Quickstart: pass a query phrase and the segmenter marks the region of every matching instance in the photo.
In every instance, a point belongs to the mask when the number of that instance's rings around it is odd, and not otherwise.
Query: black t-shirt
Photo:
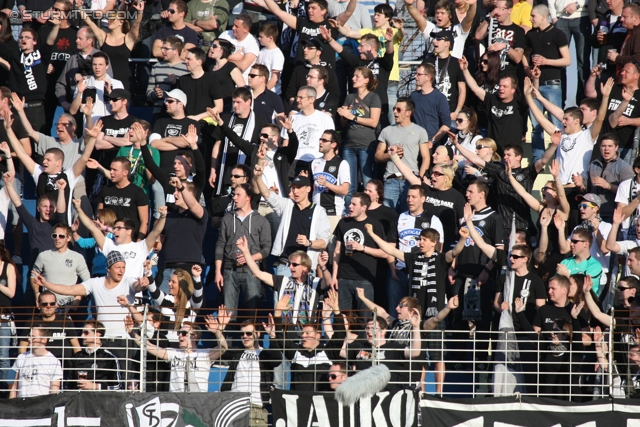
[[[103,187],[98,197],[98,202],[103,204],[105,208],[111,209],[115,212],[118,219],[129,218],[133,220],[137,231],[140,225],[140,220],[138,212],[138,207],[143,206],[148,206],[148,200],[147,196],[141,188],[132,183],[128,185],[121,189],[114,186],[108,187]]]
[[[536,302],[537,298],[546,300],[546,290],[542,279],[534,273],[530,272],[524,276],[514,275],[515,279],[515,283],[513,287],[513,299],[521,298],[525,305],[525,316],[532,325],[537,311]],[[499,286],[496,290],[496,293],[503,293],[506,275],[501,275],[499,279]],[[513,316],[514,328],[517,331],[523,330],[517,316]],[[503,294],[503,300],[506,300],[506,296]],[[507,271],[507,275],[511,273]]]
[[[128,133],[130,128],[136,120],[135,116],[130,115],[120,120],[112,115],[105,116],[100,119],[103,124],[103,133],[107,136],[119,138],[125,137]],[[111,163],[116,156],[120,147],[117,146],[111,149],[101,150],[95,149],[92,153],[91,157],[99,161],[102,166],[108,169],[110,168]]]
[[[376,249],[379,247],[365,229],[365,224],[371,224],[376,235],[383,237],[385,233],[381,224],[377,221],[367,217],[364,221],[357,221],[353,218],[344,218],[340,220],[334,231],[334,235],[341,244],[341,248],[338,277],[340,279],[365,280],[374,283],[376,275],[376,258],[361,251],[353,251],[352,256],[345,256],[346,241],[354,241],[368,247]]]
[[[65,29],[59,27],[58,34],[53,45],[51,53],[50,63],[54,68],[54,72],[48,75],[49,83],[48,92],[53,93],[55,88],[55,83],[61,74],[66,64],[69,60],[71,56],[77,52],[76,44],[76,40],[78,28],[71,26]],[[53,29],[53,24],[47,22],[38,32],[39,41],[46,42],[48,36]]]
[[[238,68],[234,63],[228,62],[216,71],[212,71],[215,60],[210,60],[213,62],[209,64],[209,58],[205,64],[205,70],[209,70],[218,82],[220,90],[220,96],[222,96],[224,106],[230,106],[232,102],[231,96],[234,89],[235,91],[235,83],[230,73],[236,68]]]
[[[531,56],[536,55],[540,55],[547,59],[553,60],[561,58],[560,49],[562,47],[568,46],[567,38],[564,32],[558,29],[554,25],[550,25],[546,29],[542,30],[535,28],[526,33],[526,46],[531,49]],[[561,79],[562,71],[563,67],[544,65],[539,67],[541,72],[540,80],[541,84],[546,81]]]
[[[553,302],[549,301],[543,306],[538,309],[534,317],[533,326],[541,327],[541,334],[547,334],[540,338],[548,340],[550,334],[553,330],[554,322],[558,319],[562,319],[576,325],[571,315],[571,311],[574,305],[573,303],[569,303],[564,307],[557,307]],[[581,329],[589,326],[588,316],[583,309],[578,316],[577,323]],[[581,332],[574,329],[574,334],[578,334]]]
[[[184,109],[187,116],[200,114],[206,111],[207,107],[214,108],[214,100],[223,99],[223,94],[221,90],[217,78],[211,73],[205,72],[200,78],[194,79],[190,74],[186,74],[180,77],[176,84],[176,88],[180,89],[186,94],[188,102]]]
[[[268,89],[253,100],[253,108],[256,115],[263,118],[268,123],[272,123],[273,119],[276,114],[284,113],[284,106],[281,97],[272,91]]]
[[[610,126],[608,118],[614,113],[623,100],[622,95],[623,85],[617,85],[612,88],[607,109],[607,117],[604,121],[602,129],[600,133],[601,136],[608,132],[613,132],[618,138],[620,148],[632,147],[634,134],[636,127],[631,125],[623,126],[618,126],[614,128]],[[622,116],[634,119],[640,117],[640,88],[634,92],[634,93],[627,107]],[[595,86],[599,89],[599,85],[597,82]],[[600,93],[598,98],[602,99]]]
[[[337,30],[330,25],[327,19],[320,23],[315,23],[301,17],[297,17],[296,30],[298,34],[298,43],[296,61],[299,63],[304,63],[303,50],[303,46],[302,41],[314,38],[319,40],[323,40],[319,28],[322,27],[329,28],[333,39],[341,38]],[[336,53],[327,42],[325,43],[321,57],[321,61],[325,63],[331,68],[335,69]]]
[[[436,57],[431,57],[426,60],[427,63],[434,64],[436,71],[436,89],[438,90],[446,96],[450,107],[450,111],[455,111],[457,107],[459,94],[458,85],[459,82],[464,82],[464,76],[461,70],[457,59],[449,55],[448,57],[443,59]]]
[[[176,137],[182,135],[186,135],[188,132],[189,125],[193,124],[198,132],[199,135],[200,131],[200,126],[198,122],[187,117],[180,119],[174,119],[170,117],[158,119],[154,124],[152,134],[158,134],[161,138]],[[160,151],[160,160],[161,158],[160,168],[167,173],[174,173],[174,160],[180,149],[175,150],[167,151]]]
[[[206,231],[209,215],[205,209],[202,218],[198,218],[189,211],[180,212],[179,209],[168,213],[164,233],[166,238],[164,246],[165,264],[178,263],[201,263],[203,242]]]
[[[35,324],[44,324],[51,334],[46,347],[58,360],[69,360],[73,354],[73,348],[69,339],[77,338],[77,333],[73,322],[70,317],[62,318],[56,315],[56,319],[52,322],[44,322],[40,316],[36,316],[27,323],[24,328],[20,329],[20,341],[28,341],[31,329]]]
[[[520,26],[512,23],[512,24],[506,26],[498,25],[494,28],[493,37],[492,36],[493,43],[497,43],[499,39],[505,40],[509,45],[511,49],[519,48],[524,50],[526,45],[525,38],[525,32]],[[503,51],[501,54],[501,68],[504,73],[510,73],[515,75],[517,64],[508,57],[507,52]]]
[[[459,239],[458,232],[460,221],[464,214],[463,210],[467,199],[458,191],[452,188],[442,191],[434,189],[424,184],[421,184],[425,191],[426,195],[426,199],[424,205],[424,210],[438,217],[442,224],[444,235],[444,251],[448,250],[454,246]]]
[[[298,250],[306,251],[307,247],[300,245],[296,241],[298,235],[310,236],[312,218],[313,216],[313,212],[316,207],[313,203],[301,211],[295,202],[292,209],[290,225],[283,251],[280,257],[287,258],[292,253]]]
[[[388,390],[394,390],[403,388],[408,386],[409,378],[408,361],[405,361],[404,350],[406,346],[394,341],[387,340],[383,345],[378,346],[374,353],[371,344],[366,341],[357,340],[347,347],[347,358],[349,365],[355,361],[357,371],[361,371],[371,367],[375,359],[389,368],[391,374],[390,381],[386,388]]]
[[[410,296],[417,298],[423,310],[423,317],[426,319],[430,317],[434,317],[445,305],[445,291],[446,275],[448,267],[444,253],[435,252],[428,258],[415,247],[411,252],[404,255],[405,261],[409,275]]]
[[[391,208],[381,204],[377,209],[367,209],[367,217],[377,221],[381,224],[386,233],[385,241],[392,243],[397,244],[398,240],[397,228],[398,216],[399,216],[397,212]]]
[[[499,99],[497,94],[492,94],[486,93],[484,102],[488,118],[488,123],[487,136],[493,139],[497,144],[501,154],[503,149],[506,144],[521,144],[523,133],[524,135],[523,122],[523,118],[527,113],[527,106],[522,96],[518,93],[515,94],[513,100],[508,103],[504,103]]]
[[[493,246],[504,245],[503,241],[504,235],[502,221],[499,214],[488,206],[483,209],[476,211],[472,221],[473,225],[485,242]],[[468,275],[471,277],[475,277],[489,261],[488,257],[477,247],[471,237],[467,237],[465,245],[457,260],[457,271],[464,275]]]
[[[516,227],[521,228],[528,229],[533,227],[530,208],[512,186],[503,166],[498,163],[487,162],[484,169],[488,176],[493,177],[493,188],[495,188],[495,198],[499,213],[502,218],[504,227],[510,228],[513,214],[515,211],[516,217]],[[538,173],[534,164],[530,163],[528,167],[522,168],[512,169],[512,174],[521,185],[530,193]]]

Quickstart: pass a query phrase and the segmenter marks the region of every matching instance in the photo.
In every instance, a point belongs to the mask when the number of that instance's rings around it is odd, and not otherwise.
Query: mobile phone
[[[96,103],[97,91],[95,87],[87,87],[84,91],[82,95],[82,103],[85,104],[88,98],[92,98],[94,104]]]

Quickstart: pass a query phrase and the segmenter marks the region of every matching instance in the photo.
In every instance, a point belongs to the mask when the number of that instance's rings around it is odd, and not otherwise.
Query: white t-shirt
[[[337,172],[337,178],[330,171],[325,173],[325,167],[326,161],[322,158],[318,158],[313,161],[311,167],[313,175],[314,184],[313,193],[313,202],[318,205],[322,206],[321,199],[321,194],[328,192],[327,187],[319,186],[316,181],[320,176],[324,176],[327,182],[334,185],[340,185],[346,182],[350,184],[350,169],[348,163],[344,160],[341,161]],[[335,215],[340,217],[343,215],[345,207],[345,196],[335,194],[333,198],[333,203],[335,206]]]
[[[635,238],[634,240],[630,240],[616,241],[620,247],[620,251],[617,253],[625,256],[625,263],[623,269],[623,277],[626,276],[633,275],[630,270],[626,261],[628,259],[629,251],[635,248],[640,246],[640,239]]]
[[[240,42],[235,37],[232,30],[227,30],[219,36],[220,39],[224,39],[232,43],[236,48],[236,53],[240,48],[244,48],[244,54],[250,53],[255,55],[256,59],[260,53],[260,47],[257,41],[253,35],[248,34],[244,40]],[[255,59],[246,69],[243,73],[243,78],[248,86],[248,75],[250,71],[251,67],[256,61]]]
[[[635,178],[631,178],[633,179],[626,180],[620,183],[618,187],[615,199],[615,203],[620,203],[625,205],[629,205],[632,200],[637,197],[640,191],[640,185]],[[629,229],[630,225],[630,217],[624,220],[622,224],[622,228],[625,232]],[[635,213],[630,216],[632,216],[640,214],[640,204]],[[633,189],[631,187],[633,183]]]
[[[105,82],[101,80],[97,80],[92,76],[87,77],[87,88],[96,88],[96,95],[94,105],[92,112],[92,119],[94,124],[102,117],[106,116],[111,114],[111,108],[108,101],[105,102],[104,94],[105,95],[104,86]],[[124,89],[122,82],[107,75],[107,79],[109,80],[112,89]],[[83,121],[83,126],[86,127],[86,117]],[[78,92],[76,87],[74,94],[74,99]]]
[[[189,371],[194,373],[195,379],[200,392],[208,392],[208,381],[210,373],[210,368],[212,363],[209,356],[209,350],[205,350],[199,349],[194,352],[188,353],[184,350],[180,349],[167,348],[168,361],[171,365],[170,386],[170,392],[185,392],[185,384],[186,364],[188,359],[190,364]]]
[[[7,193],[7,189],[2,189],[0,192],[0,239],[5,240],[5,231],[7,223],[7,217],[9,208],[11,201]]]
[[[606,255],[603,254],[599,247],[597,243],[595,234],[592,234],[593,242],[590,248],[590,253],[591,257],[599,261],[601,264],[603,271],[603,273],[607,273],[609,270],[610,256],[610,252]],[[612,227],[612,224],[601,221],[598,228],[604,240],[606,240]],[[605,284],[607,279],[606,274],[601,275],[601,284]],[[573,236],[573,231],[567,240],[570,241]],[[581,226],[574,227],[574,231],[578,228]]]
[[[144,263],[150,251],[149,251],[145,240],[138,242],[131,242],[126,244],[118,245],[110,239],[106,239],[102,249],[104,256],[107,257],[110,252],[115,251],[121,252],[125,259],[126,265],[124,276],[136,279],[142,277],[144,270]]]
[[[398,248],[405,253],[410,253],[414,247],[418,247],[419,235],[422,229],[428,228],[432,228],[438,231],[440,236],[440,240],[439,243],[444,243],[444,233],[442,224],[438,217],[433,215],[430,223],[425,223],[422,214],[418,216],[412,215],[407,211],[399,215],[397,226],[399,242]],[[407,265],[402,261],[397,261],[397,268],[403,268]]]
[[[279,179],[278,173],[273,160],[275,156],[276,150],[267,150],[265,162],[263,168],[262,180],[265,185],[269,188],[271,188],[275,185],[278,190],[278,194],[284,194]],[[266,199],[261,198],[262,202]]]
[[[129,337],[124,327],[124,318],[130,314],[128,309],[119,305],[116,298],[120,295],[125,295],[130,303],[134,303],[135,292],[131,286],[138,280],[136,278],[128,277],[124,277],[116,287],[110,290],[105,287],[105,277],[93,278],[80,284],[84,286],[87,295],[92,293],[97,309],[97,320],[105,325],[105,337],[115,338],[116,337]]]
[[[39,396],[50,394],[51,381],[61,381],[63,376],[60,361],[50,352],[43,356],[37,356],[33,355],[31,350],[19,355],[13,366],[13,370],[19,375],[18,388],[18,397],[21,398]]]
[[[236,369],[234,381],[231,386],[231,392],[249,392],[250,394],[252,404],[262,406],[262,401],[260,391],[261,378],[260,373],[259,356],[262,348],[259,349],[245,350],[241,356]]]
[[[293,131],[295,132],[299,142],[298,150],[295,159],[311,162],[315,158],[321,157],[319,151],[319,139],[326,129],[335,129],[333,119],[327,114],[316,109],[313,114],[306,116],[300,112],[293,116]],[[283,139],[288,139],[288,133],[286,129],[282,129],[282,135]]]
[[[596,140],[592,138],[590,129],[589,128],[575,134],[569,135],[563,133],[561,141],[557,148],[556,157],[560,165],[560,171],[559,176],[563,184],[570,184],[573,182],[571,178],[573,174],[581,174],[585,179],[585,174],[588,169],[592,151]]]
[[[458,59],[463,57],[464,48],[469,32],[464,32],[460,23],[456,24],[449,28],[444,29],[436,26],[433,22],[427,21],[426,27],[422,34],[426,44],[428,53],[433,53],[433,41],[430,35],[433,32],[439,32],[444,30],[453,31],[455,40],[454,41],[454,48],[450,55]]]
[[[281,50],[277,47],[270,50],[263,48],[259,53],[256,63],[264,65],[269,69],[270,77],[271,79],[271,75],[274,70],[282,72],[284,65],[284,56]],[[271,90],[277,94],[281,96],[281,79],[279,78],[276,85]]]

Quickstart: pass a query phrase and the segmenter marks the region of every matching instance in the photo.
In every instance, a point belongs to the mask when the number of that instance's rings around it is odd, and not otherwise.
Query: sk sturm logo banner
[[[45,427],[91,427],[95,426],[106,427],[248,427],[250,402],[248,393],[176,393],[124,393],[112,392],[84,393],[65,392],[57,395],[50,395],[24,399],[0,400],[0,427],[16,426]]]

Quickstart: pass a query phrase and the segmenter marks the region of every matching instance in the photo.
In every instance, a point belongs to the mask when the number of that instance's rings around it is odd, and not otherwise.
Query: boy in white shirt
[[[19,398],[39,396],[56,393],[60,390],[60,386],[62,378],[62,371],[60,361],[50,352],[45,348],[51,333],[44,325],[37,325],[32,328],[29,339],[30,345],[30,350],[24,353],[19,355],[14,364],[13,369],[15,372],[14,381],[10,388],[10,398]]]
[[[261,46],[263,46],[257,58],[256,63],[264,65],[269,69],[270,75],[267,85],[267,89],[274,91],[276,94],[281,95],[281,84],[280,77],[284,64],[284,56],[282,52],[275,42],[278,36],[278,30],[276,25],[267,22],[260,27],[258,40]]]

